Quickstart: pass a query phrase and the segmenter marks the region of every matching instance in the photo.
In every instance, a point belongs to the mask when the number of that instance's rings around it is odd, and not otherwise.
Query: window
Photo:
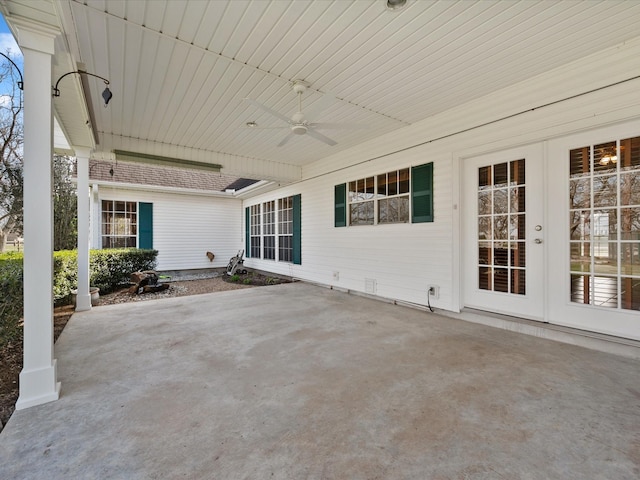
[[[407,223],[409,220],[409,168],[378,175],[376,190],[378,199],[378,223]]]
[[[293,245],[292,241],[293,237],[293,197],[288,197],[278,200],[278,247],[279,245],[278,258],[280,261],[289,262],[293,261]]]
[[[433,221],[433,162],[415,167],[396,170],[370,177],[348,182],[348,184],[336,185],[334,191],[334,227],[342,227],[348,224],[349,226],[400,223],[420,223]]]
[[[261,258],[261,233],[260,210],[260,205],[254,205],[250,207],[250,256],[254,258]]]
[[[110,200],[102,200],[102,222],[101,226],[102,238],[102,248],[120,248],[131,247],[135,248],[137,245],[137,202],[114,201]]]
[[[270,201],[263,204],[263,242],[264,240],[263,259],[276,260],[276,234],[275,229],[276,225],[275,220],[275,201]]]
[[[569,225],[571,292],[571,301],[606,308],[640,310],[640,181],[640,136],[576,148],[569,152],[570,173],[569,180]]]
[[[349,182],[349,194],[348,198],[349,204],[349,225],[370,225],[374,224],[374,210],[375,204],[374,200],[375,196],[374,177],[367,178]]]
[[[250,247],[249,257],[301,264],[301,208],[300,195],[296,195],[266,202],[248,207],[246,211],[247,219],[247,243]]]

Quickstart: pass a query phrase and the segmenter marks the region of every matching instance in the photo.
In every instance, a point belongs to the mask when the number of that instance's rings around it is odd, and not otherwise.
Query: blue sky
[[[17,65],[21,72],[24,71],[22,54],[2,15],[0,13],[0,51],[4,54],[8,54]],[[15,86],[11,83],[11,79],[7,77],[0,84],[0,106],[6,106],[9,97]],[[8,63],[4,58],[0,57],[0,61]],[[16,81],[19,79],[17,76]]]
[[[22,57],[20,50],[13,36],[10,32],[2,15],[0,15],[0,52],[4,53],[6,54],[8,50],[10,50],[12,59],[15,61],[14,56]]]

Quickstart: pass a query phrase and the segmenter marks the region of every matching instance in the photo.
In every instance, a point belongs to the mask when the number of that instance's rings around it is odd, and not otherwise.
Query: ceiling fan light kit
[[[290,127],[292,132],[297,135],[303,135],[307,133],[308,132],[308,128],[307,126],[303,124],[298,124],[300,125],[293,125]]]
[[[386,0],[386,5],[387,9],[392,11],[396,11],[400,10],[406,6],[407,2],[407,0]]]

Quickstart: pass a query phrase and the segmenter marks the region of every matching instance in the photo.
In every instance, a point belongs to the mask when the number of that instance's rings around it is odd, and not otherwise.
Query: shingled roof
[[[257,180],[242,178],[209,171],[174,167],[158,166],[133,162],[90,160],[89,173],[90,181],[123,183],[181,188],[208,191],[240,190],[257,182]]]

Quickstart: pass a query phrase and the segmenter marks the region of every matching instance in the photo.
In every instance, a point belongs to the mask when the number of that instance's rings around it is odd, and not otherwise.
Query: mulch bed
[[[0,431],[13,412],[18,396],[19,374],[22,369],[23,359],[23,345],[21,341],[15,343],[11,343],[0,348]],[[56,308],[54,312],[54,342],[59,337],[67,323],[73,312],[73,306],[69,305]]]

